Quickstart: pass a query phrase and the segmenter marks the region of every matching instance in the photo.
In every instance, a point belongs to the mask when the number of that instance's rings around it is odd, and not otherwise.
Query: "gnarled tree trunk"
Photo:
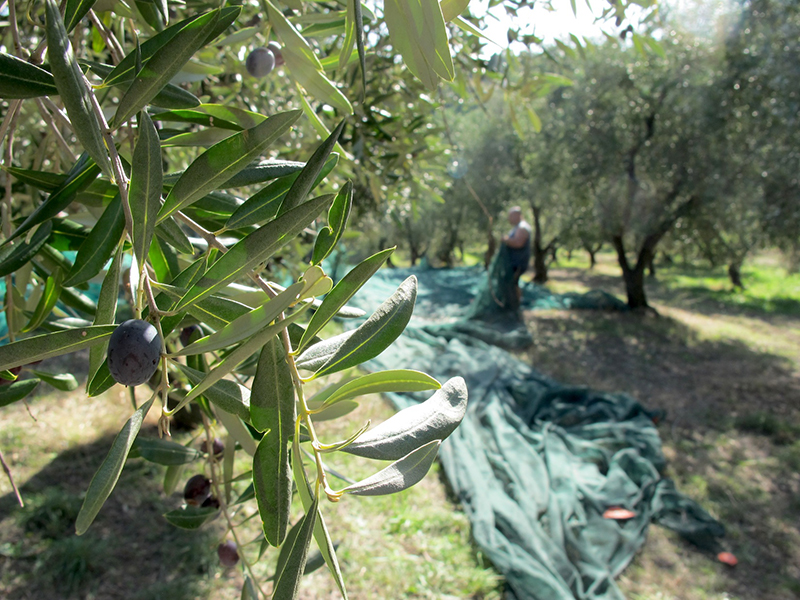
[[[745,290],[741,277],[741,269],[742,261],[732,261],[728,266],[727,272],[730,280],[733,286],[741,290]]]

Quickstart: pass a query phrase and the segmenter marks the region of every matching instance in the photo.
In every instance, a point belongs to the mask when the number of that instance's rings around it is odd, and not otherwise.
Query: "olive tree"
[[[43,383],[70,391],[78,385],[74,377],[35,366],[40,361],[84,349],[89,351],[86,393],[92,397],[118,385],[148,385],[151,392],[121,429],[89,486],[75,526],[78,536],[86,532],[112,492],[129,456],[167,465],[165,492],[175,490],[185,465],[204,459],[206,473],[183,488],[186,505],[165,515],[175,526],[196,529],[221,514],[230,538],[217,549],[223,565],[240,562],[246,574],[242,597],[262,598],[265,587],[251,568],[267,546],[280,548],[271,593],[274,598],[295,598],[313,538],[344,598],[347,590],[324,519],[323,501],[398,492],[420,481],[434,460],[440,445],[465,415],[467,393],[461,377],[441,383],[418,371],[390,370],[332,382],[330,377],[360,365],[387,349],[409,322],[416,295],[416,278],[410,277],[358,327],[326,338],[332,318],[360,316],[347,302],[391,256],[393,248],[382,249],[360,261],[335,283],[325,270],[325,262],[341,240],[354,206],[354,190],[382,195],[386,187],[384,161],[397,159],[396,170],[425,178],[409,167],[416,157],[434,155],[422,107],[414,122],[393,117],[387,106],[406,111],[412,95],[456,77],[451,43],[470,53],[479,34],[464,2],[385,2],[376,15],[362,4],[243,3],[93,2],[89,0],[47,0],[29,5],[26,14],[11,0],[0,50],[0,95],[2,99],[3,189],[0,276],[4,278],[7,341],[0,349],[0,407],[23,400]],[[342,440],[321,440],[314,423],[346,414],[365,393],[429,390],[431,398],[369,430],[367,425]],[[334,451],[392,463],[364,480],[336,489],[323,458]],[[188,407],[196,407],[206,436],[206,456],[168,439],[171,420]],[[260,549],[244,546],[233,518],[240,501],[256,504],[264,535]],[[408,131],[399,154],[373,150],[375,140],[394,139],[384,128],[398,124]],[[370,75],[385,70],[412,82],[383,96],[374,91],[387,80]],[[138,436],[149,411],[157,409],[160,439]],[[303,517],[290,524],[290,504],[295,491],[304,508]],[[251,470],[234,472],[236,452],[248,454]],[[232,480],[247,482],[243,497],[233,498]],[[312,396],[309,384],[328,383]],[[224,447],[214,448],[216,434],[224,438]],[[96,282],[96,297],[86,292]]]

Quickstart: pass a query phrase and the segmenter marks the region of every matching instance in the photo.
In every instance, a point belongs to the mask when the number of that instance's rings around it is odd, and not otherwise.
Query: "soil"
[[[800,444],[800,360],[795,353],[800,344],[800,319],[730,307],[710,299],[693,300],[652,280],[647,293],[656,312],[643,314],[589,311],[538,311],[525,314],[536,344],[527,354],[533,366],[560,381],[603,390],[628,392],[649,408],[667,411],[659,426],[669,466],[665,475],[674,479],[680,489],[697,500],[727,527],[726,548],[739,558],[737,567],[728,567],[667,532],[654,527],[643,550],[619,580],[628,598],[700,598],[784,599],[800,597]],[[552,269],[551,287],[569,289],[604,289],[623,297],[620,277],[574,269]]]

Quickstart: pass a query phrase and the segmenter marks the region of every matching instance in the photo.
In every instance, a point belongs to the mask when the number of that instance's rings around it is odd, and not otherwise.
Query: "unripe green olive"
[[[260,47],[251,51],[246,60],[245,66],[249,74],[254,77],[261,78],[265,77],[274,69],[276,62],[275,56],[269,48]]]

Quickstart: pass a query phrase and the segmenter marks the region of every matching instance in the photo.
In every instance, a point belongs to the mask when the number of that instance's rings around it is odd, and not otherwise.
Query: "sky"
[[[485,32],[489,38],[495,41],[504,48],[508,45],[506,31],[512,23],[524,30],[519,33],[534,34],[544,39],[547,44],[552,43],[556,38],[566,42],[571,32],[580,37],[595,39],[602,38],[601,27],[609,32],[616,32],[612,21],[607,21],[600,24],[593,23],[606,3],[602,0],[594,0],[593,5],[596,15],[587,7],[586,0],[576,0],[577,15],[573,13],[569,0],[552,0],[554,11],[547,10],[545,2],[536,2],[533,9],[526,8],[519,11],[517,19],[513,22],[501,5],[494,7],[486,20]],[[472,0],[470,7],[475,15],[485,14],[488,0]]]

